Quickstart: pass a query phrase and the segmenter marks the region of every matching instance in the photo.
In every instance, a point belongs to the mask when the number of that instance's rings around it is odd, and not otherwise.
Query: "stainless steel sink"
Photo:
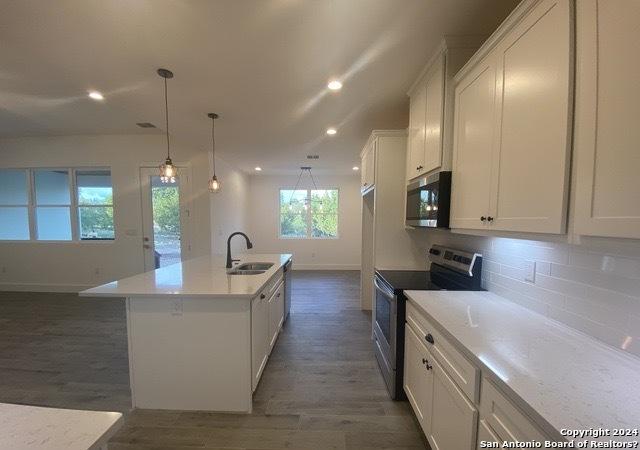
[[[243,270],[233,269],[228,272],[229,275],[257,275],[262,274],[266,272],[266,270]]]
[[[257,275],[265,273],[266,271],[274,265],[274,263],[264,262],[247,262],[239,265],[229,270],[228,273],[230,275]]]
[[[245,271],[260,271],[264,272],[270,268],[274,265],[274,263],[264,262],[247,262],[237,266],[232,270]]]

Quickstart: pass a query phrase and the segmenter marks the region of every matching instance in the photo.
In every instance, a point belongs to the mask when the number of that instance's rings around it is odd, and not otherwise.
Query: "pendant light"
[[[314,189],[316,190],[318,189],[316,184],[315,179],[311,171],[313,167],[306,166],[302,166],[304,167],[300,167],[301,170],[295,186],[290,198],[289,205],[289,209],[293,209],[293,199],[297,190],[303,175],[307,172],[312,182]],[[312,200],[308,197],[305,197],[304,202],[304,209],[307,210]],[[321,202],[319,206],[322,210],[322,206]]]
[[[209,113],[206,115],[212,119],[212,150],[210,153],[210,166],[212,169],[213,173],[212,177],[209,181],[208,186],[210,192],[215,193],[219,192],[220,188],[220,183],[217,178],[215,170],[215,120],[220,116],[215,113]]]
[[[160,171],[160,179],[162,183],[175,183],[177,178],[177,169],[173,163],[170,156],[169,122],[168,107],[167,84],[167,79],[173,78],[174,74],[170,70],[161,68],[157,70],[158,75],[164,79],[165,112],[165,122],[167,146],[167,156],[165,162],[159,167]]]

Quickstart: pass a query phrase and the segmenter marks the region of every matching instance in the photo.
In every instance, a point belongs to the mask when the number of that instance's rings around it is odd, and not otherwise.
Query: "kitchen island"
[[[81,292],[81,296],[102,297],[126,297],[126,304],[130,379],[133,408],[196,410],[249,413],[252,409],[252,396],[285,318],[285,285],[284,268],[291,259],[291,254],[248,254],[243,256],[235,267],[258,262],[270,267],[263,270],[230,273],[225,267],[225,259],[220,256],[205,256],[116,281]]]

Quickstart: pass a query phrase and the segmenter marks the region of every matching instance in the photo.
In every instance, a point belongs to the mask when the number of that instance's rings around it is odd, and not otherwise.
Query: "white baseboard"
[[[76,293],[89,288],[94,287],[94,285],[74,284],[48,284],[26,283],[20,283],[0,282],[0,291],[9,291],[32,292],[47,292]]]
[[[354,270],[361,271],[361,265],[357,264],[302,264],[296,263],[294,258],[293,270]]]

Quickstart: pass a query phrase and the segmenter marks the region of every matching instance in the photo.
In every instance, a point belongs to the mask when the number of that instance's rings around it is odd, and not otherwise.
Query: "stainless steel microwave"
[[[441,171],[419,179],[407,185],[406,212],[406,225],[417,227],[449,228],[449,220],[451,189],[451,171]]]

